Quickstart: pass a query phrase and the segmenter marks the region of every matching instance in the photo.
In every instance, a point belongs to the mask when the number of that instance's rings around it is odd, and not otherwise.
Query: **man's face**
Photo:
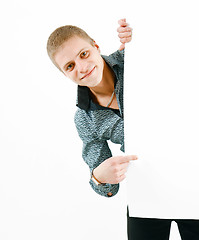
[[[101,82],[103,74],[104,62],[100,54],[99,48],[96,44],[92,45],[86,40],[77,36],[74,36],[63,44],[55,55],[55,60],[58,65],[65,75],[77,84],[81,86],[94,87],[98,85]]]

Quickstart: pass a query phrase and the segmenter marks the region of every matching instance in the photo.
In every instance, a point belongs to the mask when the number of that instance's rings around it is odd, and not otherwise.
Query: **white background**
[[[119,43],[116,31],[118,19],[125,17],[124,13],[128,6],[118,1],[95,2],[91,1],[27,1],[21,0],[3,2],[0,7],[1,11],[1,42],[0,46],[1,56],[0,97],[0,240],[23,239],[69,239],[108,239],[123,240],[127,239],[126,232],[126,202],[125,181],[121,184],[119,193],[113,198],[105,198],[98,195],[92,190],[89,184],[89,169],[81,158],[81,142],[77,134],[73,120],[76,98],[76,86],[63,76],[52,64],[48,58],[46,51],[47,38],[54,29],[62,25],[71,24],[81,27],[89,33],[96,41],[100,47],[103,54],[109,54],[119,48]],[[119,151],[116,147],[115,154]]]

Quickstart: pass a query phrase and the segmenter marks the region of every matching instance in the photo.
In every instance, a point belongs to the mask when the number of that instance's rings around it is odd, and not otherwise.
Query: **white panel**
[[[128,18],[133,28],[133,41],[126,46],[125,73],[125,132],[126,154],[138,154],[139,160],[131,163],[127,172],[128,200],[130,216],[164,218],[192,218],[199,219],[199,150],[199,115],[198,111],[199,97],[198,91],[199,87],[199,13],[198,1],[191,0],[183,1],[158,1],[134,0]]]

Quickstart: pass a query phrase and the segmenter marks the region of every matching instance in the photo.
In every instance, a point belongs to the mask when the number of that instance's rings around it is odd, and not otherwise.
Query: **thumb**
[[[124,19],[120,19],[118,22],[118,24],[122,27],[124,27],[128,25],[126,22],[126,18],[122,18]]]

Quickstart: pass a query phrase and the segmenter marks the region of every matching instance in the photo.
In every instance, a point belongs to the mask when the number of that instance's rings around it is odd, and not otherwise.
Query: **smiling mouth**
[[[95,68],[95,66],[90,72],[82,77],[81,80],[91,75]]]

